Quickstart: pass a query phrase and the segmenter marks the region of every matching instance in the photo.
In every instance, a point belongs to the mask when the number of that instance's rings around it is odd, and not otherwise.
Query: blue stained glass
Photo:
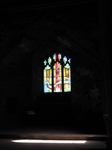
[[[69,57],[68,63],[69,61],[69,65],[71,63],[71,59]]]
[[[60,61],[62,56],[61,55],[59,52],[59,61]]]
[[[65,65],[67,61],[67,57],[65,55],[63,59],[64,63]]]

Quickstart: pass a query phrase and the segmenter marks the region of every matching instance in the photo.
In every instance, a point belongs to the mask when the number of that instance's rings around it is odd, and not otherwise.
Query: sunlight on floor
[[[54,143],[60,144],[58,143],[63,144],[82,144],[86,143],[86,140],[39,140],[25,139],[20,139],[18,140],[12,140],[12,142],[19,143],[53,143],[56,144]]]

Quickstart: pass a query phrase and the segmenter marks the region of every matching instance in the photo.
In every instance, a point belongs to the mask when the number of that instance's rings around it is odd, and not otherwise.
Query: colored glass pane
[[[67,57],[65,55],[63,59],[64,64],[66,64],[67,60]]]
[[[50,65],[52,60],[50,56],[48,59],[49,66]]]
[[[61,60],[61,54],[54,54],[54,56],[53,57],[56,62],[53,67],[54,77],[54,92],[62,92],[62,68],[60,63],[59,62],[60,58]]]
[[[48,63],[45,59],[44,64],[44,68],[45,66],[44,71],[44,91],[45,93],[50,92],[52,92],[52,68],[50,67],[52,59],[51,58],[50,56],[48,59]]]
[[[71,59],[66,57],[65,55],[63,58],[64,65],[63,70],[63,78],[64,88],[64,92],[71,92],[71,68],[70,67]]]

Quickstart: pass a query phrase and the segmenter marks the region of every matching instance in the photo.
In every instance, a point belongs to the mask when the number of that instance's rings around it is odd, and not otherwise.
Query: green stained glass
[[[45,59],[44,64],[46,67],[47,62]]]
[[[50,56],[48,59],[49,66],[51,64],[51,60],[52,60]]]

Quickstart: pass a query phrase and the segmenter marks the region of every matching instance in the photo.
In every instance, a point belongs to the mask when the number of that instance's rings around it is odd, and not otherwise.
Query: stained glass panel
[[[70,61],[71,63],[70,59],[65,56],[64,56],[63,60],[64,64],[63,71],[63,76],[64,88],[64,92],[71,92],[71,74]]]
[[[52,69],[50,65],[51,65],[52,59],[49,57],[47,62],[45,59],[44,64],[44,91],[45,93],[50,92],[52,92]]]
[[[54,53],[53,58],[56,62],[53,67],[54,77],[54,92],[62,92],[62,66],[59,62],[61,58],[61,54],[57,54],[59,53],[55,54]]]

